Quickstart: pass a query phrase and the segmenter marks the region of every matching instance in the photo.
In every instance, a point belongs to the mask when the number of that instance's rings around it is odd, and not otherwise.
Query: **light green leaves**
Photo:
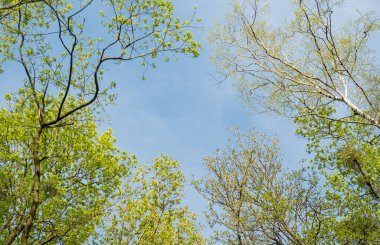
[[[325,223],[318,219],[326,212],[327,208],[324,204],[318,185],[318,178],[314,175],[305,174],[303,170],[292,172],[285,171],[282,167],[277,142],[269,139],[264,135],[253,132],[243,135],[236,131],[234,137],[224,149],[216,151],[215,155],[205,158],[207,172],[203,178],[195,183],[197,189],[208,202],[209,206],[207,217],[210,224],[215,227],[214,237],[216,244],[273,244],[277,243],[284,244],[290,243],[301,244],[318,244],[325,235]]]
[[[72,243],[84,242],[95,233],[95,229],[102,221],[102,217],[107,213],[110,206],[114,191],[128,173],[128,160],[126,154],[118,150],[114,145],[115,139],[109,130],[98,136],[91,110],[85,109],[74,118],[63,121],[62,126],[43,131],[39,142],[41,165],[40,199],[38,215],[33,225],[33,230],[29,238],[31,243],[39,243],[50,238],[57,242]],[[1,140],[0,163],[0,193],[2,200],[0,207],[0,243],[4,243],[15,228],[23,222],[19,213],[28,213],[30,200],[30,189],[33,184],[33,157],[31,153],[35,143],[33,141],[34,133],[38,127],[38,116],[35,105],[26,97],[29,89],[21,90],[20,95],[6,95],[12,106],[10,110],[2,109],[0,113],[0,136]],[[57,98],[46,98],[48,104],[57,102]]]
[[[204,241],[200,232],[200,227],[197,223],[195,214],[189,211],[187,207],[182,204],[185,180],[182,172],[179,167],[179,163],[173,159],[165,156],[153,159],[153,165],[143,166],[136,161],[135,164],[136,169],[128,182],[120,193],[117,204],[117,213],[112,217],[111,224],[108,228],[103,241],[112,244],[134,244],[138,243],[147,244],[203,244]]]
[[[0,243],[44,244],[50,242],[57,243],[76,244],[84,242],[95,233],[113,203],[116,192],[129,177],[131,166],[136,161],[114,147],[115,140],[110,130],[99,135],[94,116],[109,103],[114,102],[115,96],[110,91],[117,83],[104,81],[106,66],[139,59],[144,66],[154,67],[151,60],[159,57],[163,53],[183,53],[198,57],[200,45],[190,32],[192,22],[175,17],[173,2],[166,0],[136,0],[72,1],[68,0],[48,1],[27,1],[1,1],[0,6],[0,65],[8,65],[21,73],[24,87],[16,95],[5,95],[9,108],[0,110],[0,198]],[[155,212],[161,210],[165,223],[165,230],[159,230],[160,238],[155,238],[160,243],[172,240],[182,244],[202,241],[193,215],[185,207],[179,206],[183,189],[183,176],[174,160],[163,158],[155,160],[155,166],[137,173],[134,185],[143,184],[143,189],[139,193],[134,186],[127,186],[124,195],[145,195],[146,199],[132,201],[137,205],[128,207],[142,209],[134,211],[143,216],[133,216],[131,222],[144,223],[144,228],[150,228],[149,214],[157,219]],[[144,173],[151,171],[158,177],[149,181]],[[139,237],[150,241],[142,229]],[[93,9],[100,13],[100,18],[93,18]],[[153,236],[156,231],[150,230],[149,236]],[[162,207],[162,201],[169,206]]]

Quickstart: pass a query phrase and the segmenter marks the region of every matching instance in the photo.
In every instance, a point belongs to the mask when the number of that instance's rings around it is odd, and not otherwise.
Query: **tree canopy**
[[[123,187],[126,189],[118,194],[118,200],[116,210],[116,214],[112,216],[111,224],[106,230],[104,242],[110,244],[205,244],[200,231],[200,227],[197,223],[195,214],[189,211],[187,206],[182,205],[185,181],[184,175],[180,169],[178,162],[166,156],[154,159],[154,163],[150,166],[145,166],[134,165],[138,168],[130,182]]]
[[[357,18],[349,20],[345,23],[339,23],[335,15],[339,8],[344,8],[345,1],[303,0],[293,1],[294,15],[277,28],[267,21],[268,7],[263,1],[241,0],[233,2],[233,10],[227,17],[225,22],[221,24],[212,32],[211,37],[216,46],[213,59],[223,74],[237,78],[242,96],[251,108],[268,110],[292,118],[297,128],[296,133],[307,140],[307,150],[312,159],[308,171],[319,175],[317,187],[321,188],[318,200],[323,209],[312,209],[319,224],[313,240],[297,235],[300,240],[291,240],[293,236],[286,236],[284,241],[275,244],[291,243],[302,244],[375,244],[379,242],[380,199],[379,148],[379,80],[378,57],[368,43],[379,28],[379,20],[375,12],[359,13]],[[302,231],[315,232],[314,227],[303,227]],[[258,200],[265,200],[265,194],[258,194]],[[210,199],[215,198],[215,193],[209,193]],[[300,180],[302,186],[308,186],[304,181]],[[308,212],[308,206],[302,208],[304,212]],[[303,219],[298,219],[299,224],[304,224]],[[219,165],[209,170],[214,172]],[[215,180],[206,181],[206,186]],[[298,192],[296,187],[290,192]],[[226,161],[230,165],[237,164]],[[256,191],[260,187],[252,187]],[[270,221],[269,215],[265,221]],[[265,233],[266,238],[271,236]],[[277,179],[274,175],[273,182]],[[311,200],[306,197],[305,201]],[[236,171],[236,167],[231,168]]]
[[[180,54],[199,57],[201,45],[193,36],[194,24],[200,21],[195,8],[188,19],[179,18],[171,0],[80,0],[2,0],[0,4],[0,73],[7,69],[14,71],[19,85],[17,92],[5,94],[5,103],[0,108],[0,244],[8,244],[238,244],[299,244],[380,244],[380,79],[378,50],[369,44],[380,28],[380,19],[377,12],[357,13],[356,18],[348,19],[338,15],[345,7],[345,0],[292,0],[291,15],[282,24],[270,21],[270,5],[262,0],[235,0],[231,2],[231,11],[209,34],[214,50],[212,60],[223,76],[234,78],[247,106],[254,111],[267,111],[289,118],[295,126],[295,134],[307,141],[306,150],[310,155],[300,168],[288,169],[277,140],[255,130],[243,133],[236,129],[227,145],[204,159],[205,171],[200,179],[193,179],[193,186],[208,205],[205,215],[213,233],[205,236],[196,214],[186,205],[185,194],[188,183],[178,161],[167,155],[154,158],[151,163],[141,163],[134,154],[123,151],[111,129],[100,130],[109,105],[115,101],[115,87],[121,81],[108,81],[107,68],[125,63],[138,62],[147,69],[156,67],[155,60],[166,62]]]
[[[283,114],[293,116],[314,115],[324,119],[337,120],[345,122],[369,124],[379,129],[378,86],[379,78],[378,62],[368,42],[372,36],[380,27],[376,13],[372,12],[360,15],[355,19],[349,20],[345,24],[339,23],[334,19],[334,11],[343,7],[344,1],[338,0],[323,1],[301,0],[293,1],[293,17],[288,16],[287,22],[278,28],[271,27],[273,23],[267,23],[268,6],[261,1],[248,0],[234,1],[234,11],[226,17],[226,22],[219,25],[211,36],[212,41],[216,43],[215,61],[222,71],[230,75],[237,75],[240,80],[241,89],[247,100]],[[319,109],[328,106],[343,108],[344,114],[325,115],[320,113]]]
[[[23,80],[19,93],[6,95],[9,109],[1,109],[1,186],[0,241],[5,244],[36,244],[59,243],[74,244],[83,243],[95,235],[105,215],[109,214],[115,191],[128,176],[131,167],[127,155],[113,145],[115,141],[110,131],[100,134],[97,130],[97,112],[115,98],[110,90],[116,86],[114,82],[104,81],[104,68],[107,63],[117,64],[138,59],[143,66],[151,65],[151,59],[158,57],[168,60],[169,54],[184,53],[197,57],[200,44],[194,40],[190,28],[195,19],[195,14],[188,20],[182,20],[175,16],[172,2],[163,0],[109,1],[40,1],[0,1],[0,65],[18,69]],[[186,229],[190,229],[196,223],[189,223]],[[189,215],[180,220],[185,223]]]
[[[31,94],[30,90],[21,89],[18,96],[9,101],[9,110],[2,108],[0,115],[1,126],[0,191],[1,195],[0,238],[1,243],[5,244],[20,243],[19,233],[23,232],[22,239],[31,244],[46,244],[51,241],[69,243],[84,242],[94,233],[111,203],[114,191],[128,172],[127,155],[119,150],[114,145],[115,140],[110,130],[98,135],[96,124],[89,109],[84,110],[74,118],[65,121],[66,126],[52,128],[45,131],[36,142],[35,133],[39,125],[39,119],[35,112],[37,107],[32,101],[28,99]],[[35,168],[36,160],[39,164],[39,186],[35,186]],[[47,104],[57,103],[57,98],[50,97],[45,99]],[[25,231],[28,221],[32,223],[30,230]],[[38,199],[32,194],[34,190],[38,192]],[[69,99],[69,103],[75,104],[74,99]],[[34,200],[38,200],[38,206],[34,206]]]

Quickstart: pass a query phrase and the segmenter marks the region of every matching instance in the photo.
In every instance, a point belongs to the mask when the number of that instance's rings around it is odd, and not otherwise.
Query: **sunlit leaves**
[[[86,109],[70,120],[65,120],[61,126],[44,131],[39,143],[42,173],[41,174],[40,201],[39,211],[33,226],[34,228],[30,238],[30,243],[39,243],[52,237],[57,241],[68,243],[84,242],[95,233],[95,229],[102,221],[102,217],[106,214],[115,193],[114,189],[121,184],[121,179],[127,176],[129,162],[126,154],[120,151],[114,146],[115,140],[110,130],[98,135],[91,110]],[[0,204],[0,243],[4,243],[13,229],[22,223],[21,217],[28,212],[31,197],[29,193],[33,182],[33,169],[32,152],[34,132],[37,131],[39,118],[34,104],[29,99],[30,91],[23,89],[18,96],[6,95],[11,107],[0,111],[0,136],[1,140],[0,161],[0,193],[2,200]],[[46,103],[48,104],[57,102],[56,98],[48,97]],[[75,103],[73,99],[68,103]]]
[[[204,241],[200,232],[199,224],[196,223],[196,217],[194,213],[190,212],[186,206],[182,204],[185,180],[182,172],[179,167],[179,163],[171,158],[164,156],[163,157],[155,158],[152,165],[142,166],[135,158],[134,165],[136,169],[130,180],[120,192],[117,204],[116,214],[113,216],[104,238],[104,242],[112,244],[134,244],[138,243],[147,244],[203,244]]]
[[[307,151],[314,155],[313,163],[312,167],[318,170],[325,177],[326,199],[327,203],[335,207],[340,211],[333,212],[326,217],[329,221],[330,230],[336,234],[338,241],[344,243],[350,240],[355,241],[360,240],[370,242],[375,241],[380,229],[378,225],[380,218],[379,208],[380,206],[379,196],[380,192],[380,185],[379,181],[380,177],[380,148],[378,142],[378,133],[373,127],[366,125],[360,117],[356,116],[350,117],[340,121],[333,121],[312,115],[296,118],[295,121],[300,128],[296,131],[308,140]],[[335,109],[331,107],[322,107],[317,111],[320,116],[328,118],[337,113]]]

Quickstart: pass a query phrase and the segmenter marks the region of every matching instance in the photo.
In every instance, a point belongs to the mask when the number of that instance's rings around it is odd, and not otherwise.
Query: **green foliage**
[[[32,206],[33,199],[29,192],[35,184],[35,166],[32,152],[38,143],[41,175],[39,186],[39,195],[38,212],[33,221],[33,227],[28,239],[29,244],[55,243],[80,244],[89,241],[101,241],[107,244],[134,244],[140,242],[144,244],[204,244],[200,227],[196,222],[196,216],[181,204],[183,197],[185,179],[177,161],[167,157],[155,158],[153,166],[145,167],[140,164],[135,156],[131,157],[114,146],[115,140],[110,129],[99,135],[92,111],[86,108],[77,113],[75,117],[66,118],[58,125],[43,131],[37,144],[34,140],[39,126],[38,110],[29,98],[31,94],[29,89],[20,89],[18,95],[7,94],[8,109],[0,109],[0,137],[1,141],[0,162],[0,196],[2,201],[0,205],[0,243],[5,244],[19,227],[25,223]],[[57,103],[57,98],[47,97],[46,104]],[[20,243],[22,238],[18,234],[13,242]],[[69,98],[68,103],[75,103],[75,99]]]
[[[379,202],[377,197],[378,185],[378,167],[372,167],[379,162],[371,153],[363,155],[357,151],[353,152],[347,148],[335,153],[329,145],[330,153],[316,151],[315,166],[320,169],[302,169],[298,171],[287,171],[283,169],[276,142],[272,142],[267,138],[254,133],[243,135],[236,133],[235,138],[224,150],[218,150],[214,156],[204,159],[208,171],[205,177],[195,182],[195,186],[200,193],[209,203],[209,210],[207,214],[208,221],[215,229],[214,240],[216,244],[349,244],[377,244],[379,240]],[[306,126],[304,133],[312,136],[316,126],[311,123]],[[318,143],[313,143],[309,145],[310,152],[320,148]],[[351,163],[354,157],[362,166],[360,171],[356,164]],[[323,178],[319,178],[321,173]]]
[[[252,132],[246,135],[235,133],[235,139],[223,150],[218,150],[214,156],[204,159],[208,171],[206,176],[195,183],[197,190],[205,197],[209,204],[209,210],[207,214],[207,218],[216,231],[214,237],[216,244],[317,244],[328,241],[324,239],[328,233],[327,225],[323,220],[323,214],[327,213],[328,207],[323,200],[317,178],[314,174],[308,175],[303,171],[287,172],[282,168],[277,142],[270,140],[265,136]]]
[[[295,122],[299,125],[298,134],[308,139],[308,151],[314,154],[313,167],[319,169],[319,172],[325,177],[326,181],[325,185],[326,191],[325,196],[327,204],[334,205],[337,209],[329,215],[330,230],[337,236],[338,241],[343,244],[349,241],[364,241],[369,244],[373,244],[379,239],[378,235],[380,231],[380,181],[380,148],[378,142],[378,131],[374,128],[366,124],[358,117],[350,117],[349,121],[355,120],[359,123],[347,123],[340,121],[332,122],[329,120],[314,116],[308,116],[309,117],[296,118]],[[336,111],[331,107],[329,108],[320,108],[320,114],[329,117]]]
[[[52,110],[57,112],[56,119],[64,117],[81,105],[92,104],[99,96],[98,105],[103,105],[114,101],[114,96],[109,90],[114,87],[112,82],[104,81],[104,71],[108,64],[115,64],[135,60],[139,60],[144,67],[153,66],[152,59],[160,57],[167,61],[169,54],[185,53],[197,57],[199,53],[200,44],[194,40],[193,35],[190,31],[192,20],[182,20],[175,16],[173,2],[165,0],[139,0],[127,1],[123,0],[101,1],[86,0],[82,1],[57,0],[51,1],[28,1],[1,1],[0,6],[0,64],[17,65],[19,70],[25,72],[24,77],[35,94],[33,98],[34,102],[42,105],[45,95],[60,95],[61,103],[52,104],[48,106],[43,106],[44,110]],[[65,105],[68,94],[81,103],[75,107]],[[52,119],[45,124],[54,123]],[[93,13],[100,13],[97,18]],[[195,19],[195,13],[191,18]]]
[[[125,61],[140,60],[143,66],[153,65],[150,60],[162,56],[167,61],[166,53],[182,53],[197,57],[200,44],[194,40],[190,29],[195,13],[190,21],[180,19],[175,16],[173,2],[164,0],[108,0],[100,1],[86,0],[80,1],[58,0],[30,0],[20,1],[9,0],[0,2],[0,67],[11,67],[17,69],[23,77],[23,87],[17,95],[6,95],[9,108],[0,110],[0,167],[0,196],[2,200],[0,207],[0,244],[38,244],[55,243],[78,244],[86,241],[91,237],[96,240],[96,230],[114,202],[115,192],[127,178],[133,161],[123,152],[114,147],[114,141],[110,129],[99,136],[94,118],[101,108],[113,102],[116,96],[110,92],[117,83],[104,81],[106,63],[118,64]],[[179,241],[192,239],[190,223],[194,218],[183,208],[183,214],[175,213],[180,216],[173,227],[184,230],[177,233]],[[181,183],[172,182],[174,194],[180,191]],[[190,236],[181,238],[182,233]],[[94,13],[101,13],[95,18]]]
[[[315,0],[293,1],[293,16],[287,16],[287,21],[276,27],[268,20],[267,7],[262,1],[246,0],[235,0],[232,12],[226,17],[226,21],[213,30],[211,37],[217,48],[213,59],[223,74],[238,77],[240,89],[249,106],[272,111],[282,115],[291,116],[298,127],[297,133],[308,141],[307,150],[313,159],[309,170],[319,174],[322,180],[319,184],[322,189],[320,198],[326,199],[321,202],[327,208],[317,216],[321,223],[320,242],[328,244],[376,244],[380,242],[380,164],[379,131],[380,127],[379,78],[378,60],[370,46],[370,41],[380,26],[378,13],[372,12],[361,14],[349,21],[337,22],[336,10],[345,11],[344,0]]]
[[[18,96],[8,94],[9,104],[9,109],[0,109],[0,137],[1,141],[0,160],[0,194],[1,198],[0,207],[0,243],[5,244],[14,230],[23,225],[31,207],[32,198],[30,194],[34,178],[33,149],[37,143],[40,150],[39,160],[41,164],[41,182],[39,190],[40,200],[38,212],[33,225],[29,240],[29,244],[38,244],[50,240],[67,244],[76,244],[84,242],[95,232],[95,228],[100,224],[111,203],[115,188],[120,185],[121,179],[128,174],[128,159],[126,154],[117,149],[114,145],[115,140],[110,129],[99,135],[90,109],[85,109],[74,118],[67,119],[58,126],[44,131],[39,141],[34,143],[35,133],[39,126],[39,117],[36,106],[29,98],[31,92],[26,89],[21,89]],[[57,98],[47,97],[46,104],[52,104],[57,103]],[[16,239],[15,243],[20,243],[20,239]],[[69,103],[76,103],[71,98]]]
[[[153,165],[144,167],[145,166],[136,165],[137,169],[132,178],[124,187],[124,189],[120,191],[117,204],[116,213],[112,218],[110,226],[106,231],[105,237],[102,244],[177,244],[204,244],[199,225],[196,222],[195,214],[189,211],[187,207],[181,204],[182,203],[185,180],[182,171],[180,170],[178,162],[168,157],[163,156],[159,158],[155,158]],[[136,159],[134,164],[139,164]]]
[[[215,51],[212,59],[223,75],[236,77],[239,82],[239,87],[243,97],[249,106],[256,110],[266,109],[289,116],[295,116],[304,109],[316,114],[319,107],[330,104],[343,109],[342,113],[331,119],[338,120],[355,113],[367,123],[374,125],[379,128],[380,109],[378,101],[380,92],[378,84],[380,75],[373,49],[370,45],[380,28],[378,13],[371,12],[357,15],[347,22],[342,16],[343,23],[337,23],[336,10],[345,11],[350,11],[344,7],[344,1],[333,1],[315,0],[293,1],[292,13],[286,16],[286,21],[277,27],[271,20],[264,1],[248,0],[234,0],[234,10],[225,18],[225,22],[215,27],[211,34],[210,38],[215,45]]]

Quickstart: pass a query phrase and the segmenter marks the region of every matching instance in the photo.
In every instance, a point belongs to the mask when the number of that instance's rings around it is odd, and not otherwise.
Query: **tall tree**
[[[277,142],[269,140],[266,136],[252,132],[246,135],[235,132],[235,138],[222,150],[218,150],[214,156],[205,158],[205,164],[208,171],[206,176],[195,183],[198,191],[209,202],[209,209],[207,215],[209,222],[215,229],[214,241],[218,244],[323,244],[330,244],[335,240],[330,237],[329,225],[325,221],[326,215],[330,209],[324,201],[316,175],[305,175],[304,170],[291,172],[286,170],[282,167]]]
[[[35,131],[39,128],[39,116],[35,113],[37,109],[30,97],[33,93],[28,89],[21,89],[18,97],[8,95],[9,109],[0,109],[0,137],[1,141],[0,152],[0,244],[43,244],[54,243],[77,244],[85,241],[92,235],[110,206],[114,191],[120,184],[121,179],[127,176],[129,162],[126,154],[120,151],[112,144],[116,141],[109,130],[102,134],[98,134],[91,110],[87,108],[83,110],[74,117],[65,120],[65,125],[55,127],[45,131],[36,139]],[[59,99],[52,97],[45,97],[46,105],[58,103]],[[73,106],[78,103],[72,98],[68,98],[67,104]],[[36,170],[38,174],[39,182],[35,182]]]
[[[215,54],[215,61],[229,75],[235,75],[239,78],[241,91],[250,105],[255,106],[260,103],[269,110],[292,117],[298,126],[297,132],[308,140],[308,152],[314,155],[313,168],[323,175],[325,181],[324,196],[329,205],[338,208],[328,211],[329,229],[334,235],[335,242],[341,244],[375,244],[379,242],[380,200],[379,201],[380,185],[379,145],[380,115],[379,102],[380,74],[378,68],[378,57],[369,46],[369,40],[380,27],[379,20],[374,12],[367,13],[345,23],[338,23],[335,15],[339,8],[344,12],[344,1],[326,0],[305,0],[293,1],[294,17],[278,28],[271,28],[265,17],[267,9],[260,1],[248,0],[235,1],[233,12],[228,17],[225,24],[219,26],[213,34],[213,41],[219,46]]]
[[[112,82],[104,83],[103,78],[103,70],[106,64],[117,64],[125,61],[140,60],[145,67],[150,64],[149,58],[156,58],[159,54],[172,53],[189,53],[197,57],[200,44],[195,41],[189,29],[192,19],[183,21],[175,16],[172,2],[163,0],[135,0],[131,1],[119,0],[98,1],[88,0],[79,1],[43,0],[29,1],[0,1],[0,63],[19,70],[24,76],[25,93],[23,97],[33,120],[24,120],[30,138],[27,146],[29,155],[21,156],[33,160],[27,165],[31,167],[32,177],[25,184],[29,184],[32,191],[26,193],[23,213],[18,213],[16,224],[11,223],[10,236],[6,238],[6,244],[10,244],[22,234],[20,243],[24,244],[31,243],[41,213],[43,196],[41,190],[46,172],[45,164],[54,165],[49,156],[44,153],[43,148],[49,141],[49,147],[59,148],[60,129],[64,132],[69,131],[73,120],[72,116],[82,118],[79,114],[90,105],[103,106],[105,101],[114,100],[108,90],[116,85]],[[1,153],[4,157],[3,164],[8,163],[7,151]],[[14,144],[27,144],[22,141],[10,141],[10,148]],[[18,114],[23,113],[19,108]],[[63,174],[60,178],[67,178]],[[95,18],[94,13],[98,13]]]
[[[102,134],[98,133],[93,113],[88,107],[77,112],[76,116],[65,119],[64,125],[58,126],[45,131],[41,136],[36,147],[33,134],[39,119],[35,113],[36,106],[29,98],[32,92],[27,89],[21,89],[18,95],[7,95],[9,109],[0,109],[0,199],[0,244],[82,244],[88,241],[111,244],[204,244],[200,227],[196,220],[196,216],[183,204],[185,179],[178,162],[168,157],[155,158],[153,166],[145,167],[133,156],[129,156],[114,146],[115,140],[110,129]],[[38,189],[38,205],[33,211],[30,206],[37,197],[29,195],[33,191],[35,159],[33,152],[37,146],[39,150],[40,182]],[[60,98],[46,97],[46,104],[57,103]],[[27,222],[33,222],[28,233],[25,229]],[[70,96],[68,103],[77,103]],[[29,217],[32,210],[33,220]]]
[[[219,26],[212,34],[212,39],[218,46],[215,55],[215,61],[227,75],[236,74],[241,80],[242,91],[248,100],[265,106],[272,110],[292,116],[297,115],[312,114],[331,121],[338,120],[343,122],[368,124],[380,129],[379,86],[379,77],[378,62],[370,47],[368,42],[375,32],[379,30],[380,24],[375,12],[364,14],[344,24],[338,24],[333,11],[343,7],[343,0],[301,0],[293,1],[294,16],[284,25],[278,28],[271,28],[266,20],[267,12],[266,6],[257,0],[239,0],[234,2],[234,10],[226,19],[226,23]],[[327,105],[343,108],[343,112],[327,118],[319,113],[318,109]]]

